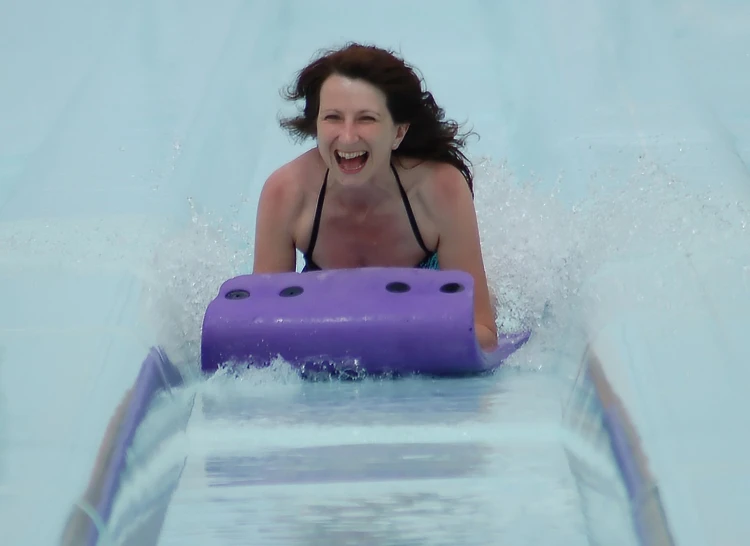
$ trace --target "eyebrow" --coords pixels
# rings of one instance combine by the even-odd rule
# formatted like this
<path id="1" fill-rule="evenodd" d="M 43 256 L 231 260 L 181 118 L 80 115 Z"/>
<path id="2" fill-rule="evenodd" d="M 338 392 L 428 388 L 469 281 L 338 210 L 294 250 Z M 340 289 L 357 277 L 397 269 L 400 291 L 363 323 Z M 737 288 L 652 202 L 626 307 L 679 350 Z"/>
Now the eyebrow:
<path id="1" fill-rule="evenodd" d="M 377 117 L 381 117 L 381 114 L 372 110 L 367 109 L 363 110 L 360 110 L 355 113 L 359 115 L 364 114 L 371 114 Z M 341 113 L 340 109 L 332 108 L 323 108 L 320 112 L 327 113 Z"/>

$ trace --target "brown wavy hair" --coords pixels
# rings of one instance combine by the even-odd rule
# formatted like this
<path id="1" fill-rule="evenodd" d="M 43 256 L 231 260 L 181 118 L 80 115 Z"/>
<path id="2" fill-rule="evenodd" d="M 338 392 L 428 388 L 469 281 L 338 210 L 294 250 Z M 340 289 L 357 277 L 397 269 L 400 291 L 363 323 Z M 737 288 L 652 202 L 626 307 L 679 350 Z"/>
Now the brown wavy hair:
<path id="1" fill-rule="evenodd" d="M 280 125 L 299 141 L 317 136 L 316 121 L 319 109 L 321 87 L 326 79 L 333 74 L 366 81 L 378 88 L 385 94 L 387 107 L 396 124 L 409 123 L 409 129 L 399 147 L 392 154 L 448 163 L 456 167 L 465 178 L 473 195 L 473 175 L 470 163 L 462 150 L 470 133 L 459 133 L 460 126 L 454 121 L 444 119 L 444 110 L 438 106 L 432 94 L 422 87 L 423 80 L 414 69 L 391 51 L 356 43 L 349 43 L 342 48 L 323 51 L 317 58 L 299 72 L 295 81 L 281 92 L 284 99 L 292 101 L 304 100 L 305 104 L 299 115 L 280 119 Z"/>

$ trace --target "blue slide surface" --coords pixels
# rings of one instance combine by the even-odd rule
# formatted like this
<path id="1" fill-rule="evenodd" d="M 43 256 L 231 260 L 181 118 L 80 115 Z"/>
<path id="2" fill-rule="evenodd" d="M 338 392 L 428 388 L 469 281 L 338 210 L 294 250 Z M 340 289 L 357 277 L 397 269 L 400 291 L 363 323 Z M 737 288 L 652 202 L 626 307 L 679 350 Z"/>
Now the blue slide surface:
<path id="1" fill-rule="evenodd" d="M 6 544 L 123 545 L 326 544 L 419 545 L 552 544 L 558 545 L 743 544 L 750 535 L 750 471 L 746 425 L 750 318 L 750 5 L 732 0 L 589 2 L 467 0 L 461 3 L 226 0 L 222 1 L 0 1 L 0 526 Z M 274 169 L 302 151 L 278 127 L 278 113 L 291 111 L 278 92 L 317 51 L 353 40 L 393 48 L 419 69 L 440 106 L 482 138 L 468 141 L 476 172 L 476 201 L 489 280 L 499 299 L 501 329 L 532 325 L 536 335 L 496 373 L 481 379 L 303 383 L 283 362 L 269 369 L 206 379 L 198 373 L 202 314 L 225 278 L 250 271 L 256 203 L 263 182 Z"/>

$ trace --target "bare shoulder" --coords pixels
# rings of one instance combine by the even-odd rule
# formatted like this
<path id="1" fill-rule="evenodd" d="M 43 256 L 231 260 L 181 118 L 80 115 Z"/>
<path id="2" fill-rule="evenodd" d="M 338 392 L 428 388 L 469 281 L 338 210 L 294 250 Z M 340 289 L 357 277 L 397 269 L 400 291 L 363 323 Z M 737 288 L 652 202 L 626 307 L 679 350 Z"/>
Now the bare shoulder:
<path id="1" fill-rule="evenodd" d="M 264 183 L 261 194 L 261 200 L 277 203 L 280 201 L 286 201 L 300 191 L 299 174 L 302 170 L 300 166 L 302 155 L 290 161 L 279 167 L 270 174 Z"/>
<path id="2" fill-rule="evenodd" d="M 260 196 L 259 207 L 271 211 L 276 215 L 287 220 L 296 216 L 304 204 L 307 182 L 313 159 L 310 152 L 306 152 L 281 166 L 271 173 L 264 183 Z"/>
<path id="3" fill-rule="evenodd" d="M 429 210 L 438 217 L 447 219 L 452 217 L 456 214 L 464 214 L 469 210 L 474 211 L 473 200 L 469 186 L 462 173 L 453 165 L 441 162 L 427 162 L 422 165 L 423 173 L 419 191 Z"/>
<path id="4" fill-rule="evenodd" d="M 268 272 L 295 271 L 296 260 L 295 249 L 298 218 L 305 205 L 305 197 L 309 192 L 305 189 L 308 185 L 311 156 L 308 152 L 279 167 L 266 180 L 261 191 L 257 208 L 253 272 Z"/>

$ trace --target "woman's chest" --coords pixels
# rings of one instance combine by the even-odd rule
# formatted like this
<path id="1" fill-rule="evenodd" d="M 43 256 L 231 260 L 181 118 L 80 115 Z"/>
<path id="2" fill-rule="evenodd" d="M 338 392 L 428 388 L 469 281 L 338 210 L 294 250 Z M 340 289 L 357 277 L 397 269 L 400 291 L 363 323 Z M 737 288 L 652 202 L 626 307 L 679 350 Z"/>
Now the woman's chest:
<path id="1" fill-rule="evenodd" d="M 409 265 L 418 261 L 424 255 L 424 251 L 419 244 L 414 230 L 405 211 L 394 207 L 383 210 L 356 213 L 355 212 L 332 211 L 327 215 L 321 215 L 314 250 L 315 259 L 327 267 L 352 267 Z"/>
<path id="2" fill-rule="evenodd" d="M 334 214 L 322 219 L 319 231 L 319 239 L 318 243 L 319 255 L 323 253 L 335 263 L 350 263 L 357 266 L 387 264 L 410 252 L 416 244 L 409 222 L 405 214 L 398 215 L 394 210 L 359 215 L 353 214 Z"/>

